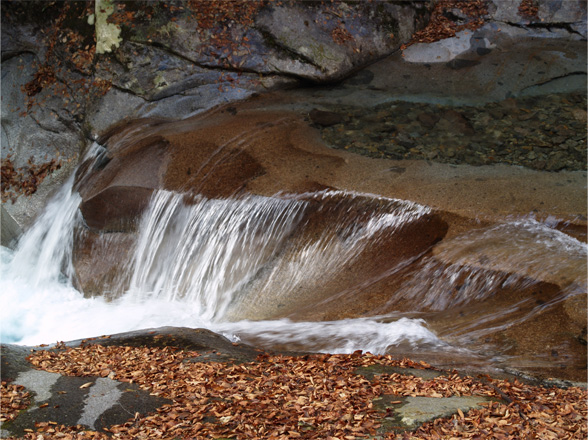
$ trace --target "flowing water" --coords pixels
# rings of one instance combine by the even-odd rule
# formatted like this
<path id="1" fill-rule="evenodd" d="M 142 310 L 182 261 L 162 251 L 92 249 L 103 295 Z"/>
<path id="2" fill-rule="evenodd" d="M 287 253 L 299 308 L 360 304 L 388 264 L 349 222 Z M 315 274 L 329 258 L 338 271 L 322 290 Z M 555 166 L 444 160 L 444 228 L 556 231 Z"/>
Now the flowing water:
<path id="1" fill-rule="evenodd" d="M 76 289 L 72 256 L 76 234 L 85 233 L 79 207 L 82 198 L 73 190 L 73 177 L 61 189 L 32 228 L 21 239 L 15 251 L 1 248 L 2 342 L 33 345 L 163 326 L 205 327 L 230 337 L 266 347 L 331 352 L 352 352 L 359 349 L 381 354 L 402 349 L 476 355 L 476 349 L 465 342 L 527 319 L 549 307 L 586 292 L 586 245 L 556 229 L 554 220 L 516 219 L 471 231 L 435 245 L 434 241 L 403 254 L 399 251 L 404 235 L 431 219 L 431 209 L 416 203 L 371 195 L 331 191 L 269 197 L 249 195 L 236 198 L 212 199 L 160 190 L 154 193 L 149 208 L 141 219 L 128 260 L 112 283 L 108 297 L 88 298 Z M 386 298 L 365 311 L 354 310 L 352 318 L 333 319 L 316 313 L 337 304 L 361 304 L 364 292 L 376 293 L 386 290 Z M 557 284 L 560 288 L 537 299 L 508 294 L 541 284 Z M 468 320 L 453 319 L 445 312 L 470 306 Z M 108 249 L 109 241 L 106 237 L 101 245 Z"/>
<path id="2" fill-rule="evenodd" d="M 403 342 L 415 345 L 447 346 L 419 319 L 402 318 L 389 322 L 376 318 L 368 318 L 323 322 L 295 322 L 285 319 L 254 321 L 246 317 L 228 322 L 225 316 L 238 313 L 240 296 L 255 295 L 258 283 L 265 285 L 261 290 L 267 293 L 279 287 L 282 295 L 287 295 L 306 282 L 305 278 L 336 276 L 338 266 L 360 254 L 369 238 L 394 229 L 428 212 L 427 208 L 412 203 L 386 200 L 387 208 L 373 214 L 359 231 L 356 225 L 333 225 L 345 239 L 326 231 L 296 250 L 297 258 L 287 261 L 282 257 L 295 229 L 300 226 L 304 213 L 314 202 L 286 196 L 272 198 L 253 196 L 236 199 L 212 200 L 198 198 L 186 203 L 184 195 L 166 191 L 157 192 L 141 222 L 132 257 L 124 271 L 130 279 L 122 291 L 117 292 L 116 299 L 107 300 L 102 297 L 87 298 L 75 289 L 72 282 L 72 244 L 74 236 L 82 221 L 78 208 L 81 198 L 72 190 L 73 177 L 49 204 L 45 212 L 21 240 L 16 251 L 2 247 L 2 342 L 31 345 L 75 339 L 166 325 L 210 328 L 236 340 L 241 335 L 255 335 L 269 343 L 298 343 L 321 340 L 320 349 L 324 351 L 351 352 L 360 349 L 383 352 L 390 346 Z M 312 195 L 315 204 L 327 199 L 341 197 L 338 193 Z M 282 284 L 286 274 L 289 284 Z"/>

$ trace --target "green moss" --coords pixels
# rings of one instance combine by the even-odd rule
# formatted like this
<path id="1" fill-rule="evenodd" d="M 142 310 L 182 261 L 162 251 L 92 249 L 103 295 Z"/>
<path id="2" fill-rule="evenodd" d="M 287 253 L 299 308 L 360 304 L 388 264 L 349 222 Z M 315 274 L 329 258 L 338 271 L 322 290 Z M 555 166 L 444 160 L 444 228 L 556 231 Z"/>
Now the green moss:
<path id="1" fill-rule="evenodd" d="M 165 89 L 168 85 L 168 83 L 162 73 L 158 73 L 154 79 L 153 80 L 154 86 L 159 90 Z"/>
<path id="2" fill-rule="evenodd" d="M 316 44 L 311 44 L 307 46 L 310 50 L 311 54 L 310 58 L 316 62 L 322 65 L 326 64 L 328 62 L 339 62 L 340 58 L 334 53 L 330 51 L 328 47 L 323 44 L 318 43 Z"/>

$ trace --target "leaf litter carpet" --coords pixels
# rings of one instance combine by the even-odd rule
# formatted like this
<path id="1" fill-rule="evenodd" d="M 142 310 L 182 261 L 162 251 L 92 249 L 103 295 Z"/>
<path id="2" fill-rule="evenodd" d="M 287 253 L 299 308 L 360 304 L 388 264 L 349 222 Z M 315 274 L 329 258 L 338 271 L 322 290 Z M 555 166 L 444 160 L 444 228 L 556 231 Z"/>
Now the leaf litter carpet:
<path id="1" fill-rule="evenodd" d="M 408 374 L 379 374 L 370 379 L 358 373 L 359 369 L 377 366 L 430 369 L 428 364 L 359 352 L 349 355 L 318 354 L 294 356 L 260 354 L 256 361 L 242 364 L 197 361 L 198 352 L 169 348 L 87 345 L 79 347 L 35 352 L 27 358 L 36 368 L 71 376 L 100 376 L 137 384 L 151 393 L 173 401 L 150 414 L 136 414 L 123 424 L 105 428 L 105 432 L 92 431 L 83 426 L 62 426 L 52 422 L 37 423 L 36 430 L 26 433 L 24 438 L 37 440 L 50 439 L 301 439 L 347 440 L 369 438 L 396 439 L 587 439 L 587 391 L 576 386 L 565 389 L 526 385 L 518 381 L 494 380 L 487 376 L 475 378 L 452 372 L 427 380 Z M 449 397 L 454 396 L 486 396 L 496 399 L 475 409 L 425 423 L 413 432 L 404 432 L 384 423 L 393 413 L 393 404 L 400 404 L 405 396 Z M 11 420 L 27 403 L 27 391 L 21 387 L 2 382 L 2 421 Z M 397 396 L 386 411 L 376 408 L 374 401 L 385 395 Z"/>

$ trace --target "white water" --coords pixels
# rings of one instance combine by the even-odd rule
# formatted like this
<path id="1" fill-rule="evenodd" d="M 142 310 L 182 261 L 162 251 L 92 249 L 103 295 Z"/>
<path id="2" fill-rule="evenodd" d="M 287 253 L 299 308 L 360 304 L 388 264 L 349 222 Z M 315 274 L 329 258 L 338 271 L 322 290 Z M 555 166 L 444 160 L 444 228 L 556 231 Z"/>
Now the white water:
<path id="1" fill-rule="evenodd" d="M 446 239 L 437 245 L 434 252 L 435 258 L 426 258 L 420 272 L 395 296 L 395 300 L 414 300 L 415 310 L 425 309 L 441 311 L 489 298 L 499 289 L 509 285 L 530 283 L 540 281 L 557 284 L 562 288 L 561 294 L 551 302 L 565 299 L 568 294 L 586 293 L 587 285 L 586 263 L 588 256 L 588 248 L 586 244 L 560 231 L 549 226 L 549 222 L 543 223 L 531 218 L 526 218 L 468 232 L 451 239 Z M 452 294 L 440 295 L 439 292 L 452 292 Z M 458 283 L 460 289 L 454 289 Z"/>
<path id="2" fill-rule="evenodd" d="M 249 197 L 238 200 L 227 199 L 219 200 L 200 199 L 194 205 L 186 205 L 181 194 L 160 191 L 155 196 L 140 226 L 140 235 L 130 270 L 132 274 L 129 293 L 137 299 L 150 297 L 170 302 L 182 301 L 190 304 L 195 310 L 197 315 L 206 322 L 212 322 L 222 318 L 231 301 L 276 253 L 297 224 L 305 203 L 262 197 Z"/>
<path id="3" fill-rule="evenodd" d="M 374 318 L 324 322 L 291 322 L 287 320 L 226 322 L 222 320 L 227 309 L 263 270 L 279 257 L 288 238 L 299 224 L 308 202 L 284 198 L 250 197 L 238 200 L 198 200 L 192 205 L 184 204 L 182 195 L 162 191 L 156 195 L 142 221 L 133 259 L 126 270 L 131 272 L 130 287 L 118 299 L 109 302 L 101 298 L 86 298 L 71 285 L 71 250 L 76 226 L 81 220 L 78 208 L 80 197 L 72 191 L 71 179 L 49 204 L 45 212 L 21 240 L 16 251 L 1 248 L 1 342 L 31 345 L 79 339 L 140 329 L 167 326 L 205 327 L 238 340 L 240 335 L 254 335 L 259 341 L 303 344 L 312 340 L 319 351 L 352 352 L 359 349 L 383 354 L 388 347 L 400 344 L 445 346 L 422 320 L 402 318 L 392 322 Z M 362 247 L 348 246 L 349 252 L 341 254 L 342 248 L 333 247 L 333 242 L 323 237 L 300 250 L 303 258 L 289 264 L 288 271 L 298 274 L 311 271 L 313 264 L 321 271 L 333 270 L 337 263 L 323 259 L 352 258 Z M 383 213 L 370 219 L 360 232 L 353 226 L 345 233 L 347 240 L 361 240 L 428 212 L 426 208 L 407 203 L 393 213 Z M 273 270 L 265 283 L 271 286 L 277 275 Z M 294 280 L 291 285 L 298 286 L 301 282 Z"/>
<path id="4" fill-rule="evenodd" d="M 329 191 L 310 195 L 210 200 L 198 197 L 186 203 L 183 195 L 164 191 L 157 192 L 140 223 L 136 243 L 122 272 L 128 275 L 119 283 L 116 299 L 86 298 L 72 286 L 72 249 L 75 231 L 81 229 L 80 198 L 72 189 L 73 177 L 65 184 L 33 226 L 21 239 L 16 251 L 0 248 L 1 342 L 28 345 L 65 341 L 162 326 L 205 327 L 234 339 L 253 340 L 256 344 L 328 352 L 352 352 L 358 349 L 380 354 L 396 346 L 451 349 L 428 328 L 425 321 L 397 315 L 323 322 L 294 322 L 287 320 L 254 320 L 258 311 L 276 310 L 281 301 L 296 306 L 310 300 L 335 299 L 345 292 L 328 290 L 335 279 L 347 282 L 345 266 L 352 266 L 365 250 L 394 233 L 404 225 L 430 213 L 428 208 L 409 202 Z M 551 303 L 586 290 L 586 245 L 544 223 L 529 219 L 520 219 L 467 233 L 443 242 L 435 248 L 435 259 L 424 258 L 421 269 L 397 292 L 391 292 L 390 301 L 412 301 L 415 310 L 440 311 L 489 298 L 504 285 L 525 279 L 557 283 L 565 288 Z M 501 324 L 505 315 L 519 311 L 521 303 L 513 303 L 495 315 L 480 315 L 475 321 L 487 323 L 487 328 Z M 327 211 L 317 232 L 306 223 L 308 213 L 314 209 L 319 214 Z M 399 268 L 391 267 L 375 277 L 386 277 Z M 348 286 L 350 292 L 363 286 Z M 108 238 L 102 245 L 108 247 Z"/>

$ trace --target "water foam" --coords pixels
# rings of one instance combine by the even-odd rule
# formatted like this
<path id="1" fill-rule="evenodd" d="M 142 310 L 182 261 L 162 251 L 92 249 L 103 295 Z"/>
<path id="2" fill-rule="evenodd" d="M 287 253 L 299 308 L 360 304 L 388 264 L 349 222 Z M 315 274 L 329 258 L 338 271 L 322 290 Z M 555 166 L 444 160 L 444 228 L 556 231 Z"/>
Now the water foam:
<path id="1" fill-rule="evenodd" d="M 314 322 L 296 322 L 286 319 L 267 321 L 241 321 L 233 323 L 219 323 L 214 326 L 217 331 L 227 334 L 240 335 L 241 340 L 252 341 L 263 346 L 281 346 L 286 347 L 290 350 L 298 350 L 320 352 L 349 353 L 359 350 L 381 354 L 386 353 L 389 348 L 401 344 L 406 344 L 414 349 L 427 346 L 450 349 L 449 345 L 440 341 L 434 333 L 427 328 L 424 320 L 403 318 L 388 322 L 383 318 L 372 318 L 347 319 L 336 321 Z"/>
<path id="2" fill-rule="evenodd" d="M 14 278 L 9 274 L 14 253 L 3 246 L 0 251 L 2 259 L 2 304 L 1 321 L 3 342 L 27 345 L 65 341 L 142 329 L 169 326 L 204 327 L 220 333 L 234 340 L 253 340 L 261 346 L 283 345 L 301 349 L 338 353 L 348 353 L 358 350 L 384 354 L 388 347 L 408 342 L 414 347 L 425 345 L 446 346 L 430 331 L 423 320 L 402 318 L 392 322 L 385 322 L 375 319 L 353 319 L 325 322 L 292 322 L 288 320 L 263 321 L 213 322 L 200 317 L 201 306 L 181 299 L 141 298 L 135 293 L 109 302 L 99 298 L 86 298 L 69 284 L 57 280 L 41 285 L 35 285 L 23 278 Z"/>
<path id="3" fill-rule="evenodd" d="M 128 269 L 132 272 L 130 286 L 124 295 L 110 302 L 100 297 L 87 298 L 71 284 L 72 265 L 71 258 L 74 233 L 81 220 L 78 208 L 80 198 L 72 189 L 72 178 L 48 205 L 45 212 L 21 240 L 16 251 L 1 248 L 1 283 L 2 287 L 1 336 L 3 342 L 30 345 L 77 339 L 161 326 L 205 327 L 234 339 L 254 337 L 260 345 L 281 343 L 331 352 L 350 352 L 360 349 L 382 354 L 389 346 L 407 342 L 415 346 L 422 344 L 443 345 L 422 320 L 402 318 L 389 323 L 379 319 L 354 319 L 326 322 L 257 321 L 243 320 L 231 323 L 222 320 L 228 306 L 262 269 L 279 255 L 285 242 L 299 224 L 308 203 L 295 198 L 248 197 L 234 200 L 208 200 L 203 198 L 184 204 L 183 195 L 162 191 L 156 194 L 148 211 L 142 219 L 139 237 Z M 429 211 L 419 205 L 407 204 L 405 211 L 400 206 L 396 214 L 381 213 L 381 228 L 376 217 L 370 218 L 363 231 L 352 230 L 363 237 L 398 225 L 403 219 L 417 217 Z M 314 244 L 310 243 L 303 252 L 307 257 L 298 262 L 303 265 L 306 260 L 316 262 L 325 257 L 333 258 L 338 252 L 325 254 L 321 240 Z M 345 234 L 347 240 L 353 239 L 350 232 Z M 300 272 L 305 267 L 291 268 Z M 334 196 L 322 194 L 317 198 Z"/>

